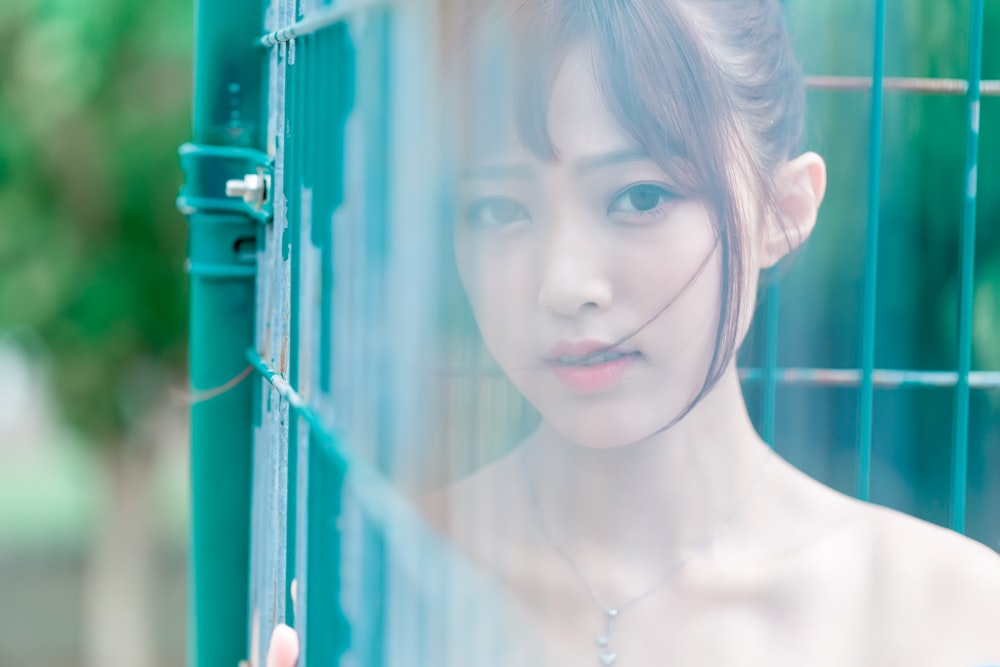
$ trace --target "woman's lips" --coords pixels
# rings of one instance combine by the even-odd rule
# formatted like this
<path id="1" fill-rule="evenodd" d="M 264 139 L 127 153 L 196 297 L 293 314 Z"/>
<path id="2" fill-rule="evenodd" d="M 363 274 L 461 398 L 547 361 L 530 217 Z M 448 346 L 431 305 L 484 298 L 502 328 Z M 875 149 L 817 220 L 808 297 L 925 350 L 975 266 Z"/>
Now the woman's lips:
<path id="1" fill-rule="evenodd" d="M 556 344 L 550 352 L 547 361 L 555 377 L 571 391 L 582 394 L 592 394 L 606 390 L 617 384 L 622 376 L 639 356 L 638 352 L 609 347 L 609 344 L 596 341 L 581 341 Z"/>

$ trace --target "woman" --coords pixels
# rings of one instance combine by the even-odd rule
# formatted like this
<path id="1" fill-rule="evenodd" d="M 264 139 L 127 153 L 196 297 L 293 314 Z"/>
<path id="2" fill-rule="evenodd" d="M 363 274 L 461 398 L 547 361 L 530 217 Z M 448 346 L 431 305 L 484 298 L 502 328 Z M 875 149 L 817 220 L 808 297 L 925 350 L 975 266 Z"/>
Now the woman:
<path id="1" fill-rule="evenodd" d="M 816 153 L 797 153 L 803 126 L 803 87 L 776 0 L 521 0 L 476 8 L 474 23 L 457 33 L 472 57 L 460 59 L 461 100 L 475 100 L 461 135 L 465 161 L 455 242 L 458 269 L 482 337 L 495 361 L 543 418 L 538 429 L 512 454 L 426 500 L 423 507 L 430 521 L 473 561 L 498 576 L 531 613 L 547 644 L 541 664 L 702 665 L 973 665 L 1000 661 L 1000 557 L 980 544 L 898 513 L 848 498 L 812 480 L 777 457 L 755 432 L 747 415 L 733 359 L 750 323 L 759 274 L 795 250 L 810 234 L 825 192 L 825 164 Z M 282 626 L 273 637 L 270 663 L 282 666 L 295 662 L 295 634 Z"/>

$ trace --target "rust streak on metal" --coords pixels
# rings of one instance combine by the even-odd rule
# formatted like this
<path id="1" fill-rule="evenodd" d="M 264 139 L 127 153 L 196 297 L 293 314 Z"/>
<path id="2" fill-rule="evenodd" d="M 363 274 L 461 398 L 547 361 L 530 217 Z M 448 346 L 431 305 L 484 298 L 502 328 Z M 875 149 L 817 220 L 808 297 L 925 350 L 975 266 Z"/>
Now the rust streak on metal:
<path id="1" fill-rule="evenodd" d="M 282 338 L 279 363 L 279 373 L 283 376 L 287 377 L 288 373 L 288 361 L 290 344 L 290 340 L 288 332 L 285 332 Z"/>

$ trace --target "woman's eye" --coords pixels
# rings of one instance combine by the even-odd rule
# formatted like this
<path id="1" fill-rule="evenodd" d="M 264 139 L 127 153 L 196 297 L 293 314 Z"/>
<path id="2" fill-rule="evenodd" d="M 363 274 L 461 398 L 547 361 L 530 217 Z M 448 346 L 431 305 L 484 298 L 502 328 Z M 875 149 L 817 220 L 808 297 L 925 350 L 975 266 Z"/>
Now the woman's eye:
<path id="1" fill-rule="evenodd" d="M 650 215 L 660 213 L 664 205 L 678 198 L 678 196 L 662 187 L 652 184 L 638 184 L 630 187 L 616 197 L 609 208 L 609 214 L 644 215 Z"/>
<path id="2" fill-rule="evenodd" d="M 513 200 L 500 197 L 493 197 L 479 200 L 470 206 L 465 218 L 470 222 L 478 224 L 500 226 L 528 219 L 530 217 L 524 206 Z"/>

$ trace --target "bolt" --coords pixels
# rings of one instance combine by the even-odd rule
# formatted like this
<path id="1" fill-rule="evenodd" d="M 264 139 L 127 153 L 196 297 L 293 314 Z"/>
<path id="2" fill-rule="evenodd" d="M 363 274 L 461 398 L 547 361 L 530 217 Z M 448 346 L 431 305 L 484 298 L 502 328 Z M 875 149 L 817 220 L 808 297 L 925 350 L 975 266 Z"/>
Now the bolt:
<path id="1" fill-rule="evenodd" d="M 241 179 L 231 179 L 226 182 L 225 192 L 228 197 L 241 197 L 247 205 L 258 207 L 262 205 L 266 198 L 266 179 L 260 174 L 253 173 L 247 174 Z"/>

